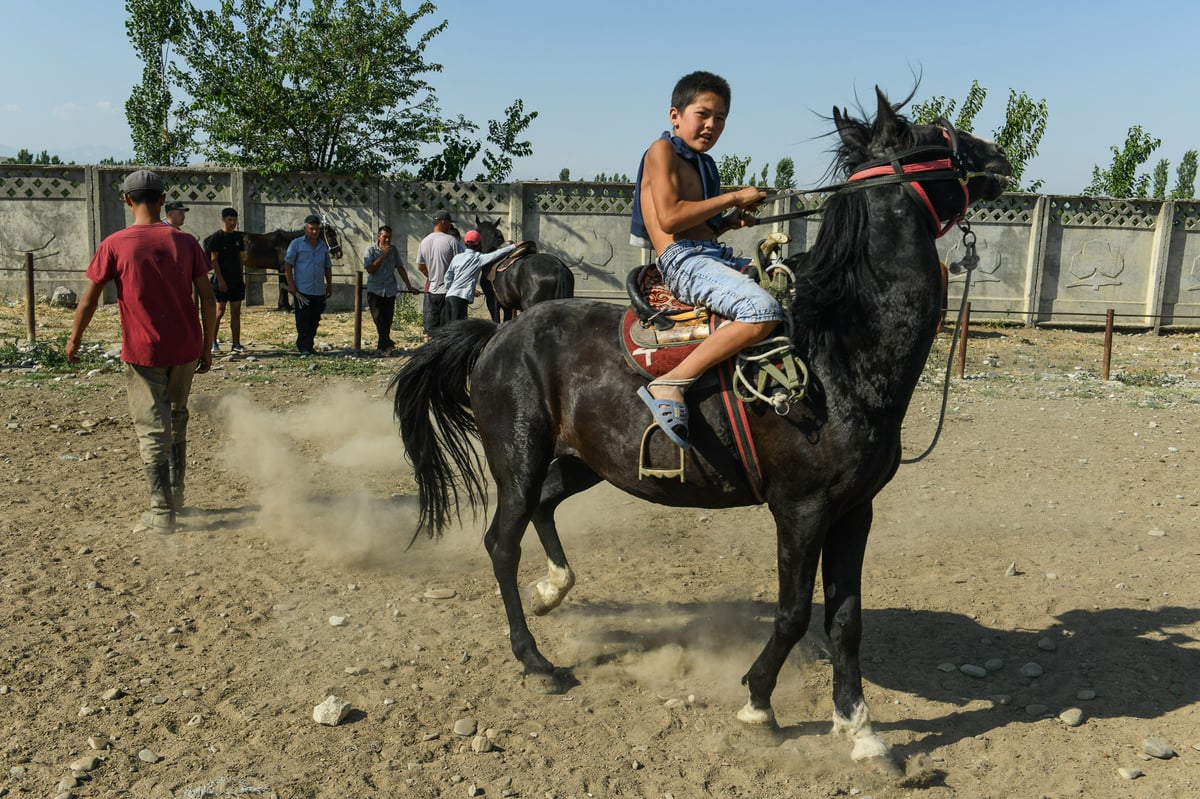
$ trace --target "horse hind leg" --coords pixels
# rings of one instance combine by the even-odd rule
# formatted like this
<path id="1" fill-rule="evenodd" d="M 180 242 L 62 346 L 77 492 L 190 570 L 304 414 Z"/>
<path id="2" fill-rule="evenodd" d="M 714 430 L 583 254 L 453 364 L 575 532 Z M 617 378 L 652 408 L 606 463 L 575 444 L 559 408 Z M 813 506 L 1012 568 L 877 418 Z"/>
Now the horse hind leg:
<path id="1" fill-rule="evenodd" d="M 558 459 L 552 463 L 543 491 L 541 500 L 532 516 L 532 521 L 547 557 L 547 575 L 529 585 L 529 607 L 536 616 L 545 615 L 560 605 L 575 583 L 575 575 L 568 562 L 561 544 L 554 518 L 555 511 L 560 503 L 568 497 L 593 486 L 600 480 L 593 471 L 578 461 Z"/>

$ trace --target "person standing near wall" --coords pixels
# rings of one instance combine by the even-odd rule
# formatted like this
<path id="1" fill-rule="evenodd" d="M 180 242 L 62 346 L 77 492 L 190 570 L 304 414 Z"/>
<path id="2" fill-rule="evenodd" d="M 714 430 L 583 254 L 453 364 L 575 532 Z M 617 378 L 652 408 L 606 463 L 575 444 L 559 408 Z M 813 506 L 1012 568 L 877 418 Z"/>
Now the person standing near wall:
<path id="1" fill-rule="evenodd" d="M 177 514 L 183 510 L 188 400 L 194 373 L 206 373 L 212 365 L 209 350 L 215 330 L 215 305 L 207 275 L 208 261 L 196 238 L 160 221 L 160 215 L 165 199 L 165 186 L 159 174 L 141 168 L 125 177 L 122 186 L 124 201 L 133 213 L 134 223 L 104 239 L 87 269 L 88 285 L 78 304 L 64 354 L 70 362 L 77 362 L 83 336 L 95 312 L 107 282 L 115 283 L 122 334 L 121 359 L 124 363 L 129 408 L 137 436 L 150 491 L 150 509 L 142 514 L 134 532 L 174 533 Z M 199 318 L 193 300 L 193 288 L 200 299 Z"/>
<path id="2" fill-rule="evenodd" d="M 425 341 L 428 341 L 433 331 L 445 322 L 446 291 L 445 274 L 451 260 L 464 250 L 462 244 L 451 232 L 453 223 L 449 213 L 443 209 L 434 214 L 434 230 L 421 241 L 418 252 L 417 269 L 427 278 L 423 308 Z"/>
<path id="3" fill-rule="evenodd" d="M 288 289 L 293 298 L 297 334 L 296 345 L 301 357 L 315 356 L 314 343 L 315 335 L 328 297 L 333 296 L 332 265 L 328 247 L 321 236 L 322 221 L 316 214 L 305 217 L 304 236 L 293 240 L 289 246 L 285 258 L 285 271 Z"/>
<path id="4" fill-rule="evenodd" d="M 397 274 L 401 277 L 409 293 L 416 294 L 421 293 L 411 283 L 400 258 L 398 250 L 392 246 L 392 228 L 384 224 L 377 230 L 377 243 L 369 247 L 364 256 L 364 270 L 368 273 L 367 288 L 368 307 L 377 331 L 378 342 L 376 354 L 383 356 L 390 355 L 396 345 L 390 336 L 398 290 Z"/>
<path id="5" fill-rule="evenodd" d="M 463 236 L 465 251 L 455 256 L 448 267 L 445 280 L 447 285 L 447 321 L 466 319 L 468 315 L 468 307 L 473 299 L 481 293 L 479 289 L 481 270 L 514 251 L 517 245 L 511 243 L 486 254 L 480 254 L 481 236 L 477 230 L 470 230 Z"/>
<path id="6" fill-rule="evenodd" d="M 241 307 L 245 296 L 244 268 L 246 260 L 245 240 L 242 232 L 236 230 L 238 219 L 237 210 L 227 206 L 221 213 L 223 227 L 206 239 L 206 248 L 211 259 L 214 293 L 217 304 L 217 309 L 212 352 L 219 353 L 219 328 L 228 304 L 230 311 L 231 352 L 238 353 L 245 352 L 240 340 Z"/>
<path id="7" fill-rule="evenodd" d="M 165 214 L 168 223 L 177 229 L 181 229 L 185 221 L 186 213 L 190 210 L 182 201 L 172 201 L 165 204 Z"/>

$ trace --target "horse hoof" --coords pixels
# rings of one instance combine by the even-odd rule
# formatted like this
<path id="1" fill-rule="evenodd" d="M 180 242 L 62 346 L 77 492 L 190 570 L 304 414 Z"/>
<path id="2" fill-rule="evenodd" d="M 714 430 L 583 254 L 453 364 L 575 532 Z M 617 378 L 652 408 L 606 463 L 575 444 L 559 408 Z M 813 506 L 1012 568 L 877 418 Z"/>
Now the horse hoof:
<path id="1" fill-rule="evenodd" d="M 571 688 L 580 684 L 567 669 L 556 669 L 549 673 L 527 673 L 523 679 L 526 689 L 538 694 L 549 695 L 559 695 L 567 693 Z"/>
<path id="2" fill-rule="evenodd" d="M 775 726 L 775 717 L 771 708 L 761 709 L 755 708 L 749 701 L 744 707 L 737 712 L 737 717 L 739 721 L 751 726 Z"/>
<path id="3" fill-rule="evenodd" d="M 889 755 L 876 755 L 856 761 L 862 768 L 877 776 L 892 780 L 897 780 L 904 777 L 904 772 L 901 768 Z"/>

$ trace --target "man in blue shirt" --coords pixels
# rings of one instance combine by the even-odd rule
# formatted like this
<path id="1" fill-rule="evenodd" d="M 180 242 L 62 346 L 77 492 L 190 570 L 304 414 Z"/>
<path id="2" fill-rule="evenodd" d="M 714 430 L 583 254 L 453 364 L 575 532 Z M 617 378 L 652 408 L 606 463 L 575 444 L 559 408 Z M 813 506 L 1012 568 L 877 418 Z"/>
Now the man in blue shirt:
<path id="1" fill-rule="evenodd" d="M 397 274 L 401 277 L 409 294 L 422 293 L 413 286 L 396 249 L 392 245 L 392 228 L 384 224 L 377 231 L 377 244 L 368 248 L 363 259 L 364 269 L 368 274 L 366 289 L 368 306 L 377 331 L 378 339 L 377 354 L 383 356 L 390 355 L 395 345 L 390 336 L 398 290 Z"/>
<path id="2" fill-rule="evenodd" d="M 301 356 L 314 356 L 314 338 L 328 297 L 332 296 L 332 266 L 328 248 L 321 236 L 321 220 L 319 216 L 310 215 L 305 218 L 303 238 L 294 239 L 289 246 L 285 258 L 285 274 L 289 293 L 293 295 L 297 335 L 296 344 Z"/>

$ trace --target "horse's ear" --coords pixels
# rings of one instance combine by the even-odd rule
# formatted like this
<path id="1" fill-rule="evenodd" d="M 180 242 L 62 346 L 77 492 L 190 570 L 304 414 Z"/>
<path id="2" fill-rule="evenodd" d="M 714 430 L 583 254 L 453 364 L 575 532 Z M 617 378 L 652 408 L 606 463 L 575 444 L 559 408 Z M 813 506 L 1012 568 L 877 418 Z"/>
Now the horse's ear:
<path id="1" fill-rule="evenodd" d="M 833 119 L 837 130 L 843 142 L 852 147 L 860 148 L 866 144 L 862 139 L 860 127 L 850 117 L 846 111 L 835 106 L 833 110 Z"/>
<path id="2" fill-rule="evenodd" d="M 477 215 L 474 217 L 475 221 L 475 225 L 476 229 L 480 228 L 482 223 L 480 221 L 478 216 Z"/>
<path id="3" fill-rule="evenodd" d="M 501 218 L 497 218 L 493 224 L 499 230 L 502 220 Z"/>
<path id="4" fill-rule="evenodd" d="M 899 126 L 895 109 L 878 84 L 875 88 L 877 96 L 877 114 L 875 122 L 875 138 L 889 142 L 896 142 L 899 138 Z"/>

